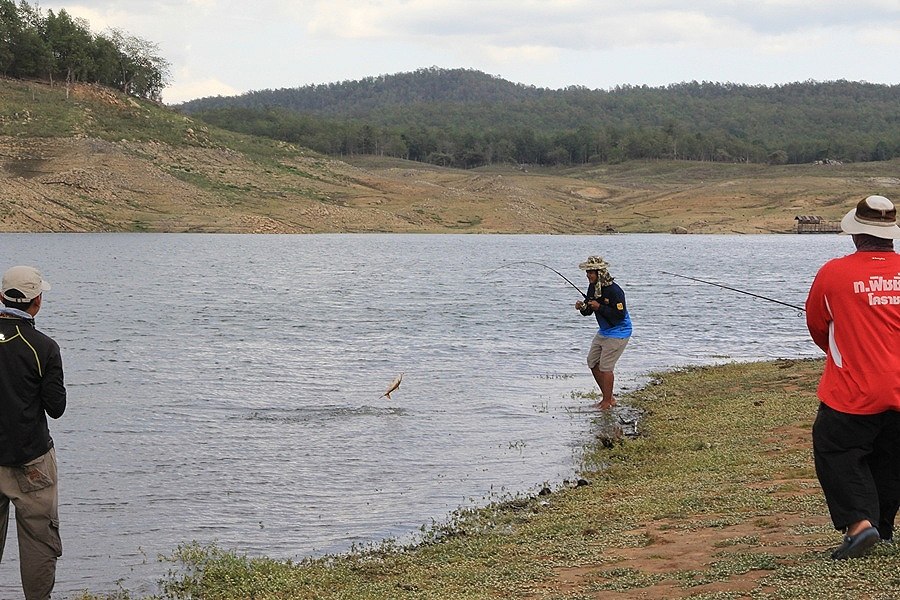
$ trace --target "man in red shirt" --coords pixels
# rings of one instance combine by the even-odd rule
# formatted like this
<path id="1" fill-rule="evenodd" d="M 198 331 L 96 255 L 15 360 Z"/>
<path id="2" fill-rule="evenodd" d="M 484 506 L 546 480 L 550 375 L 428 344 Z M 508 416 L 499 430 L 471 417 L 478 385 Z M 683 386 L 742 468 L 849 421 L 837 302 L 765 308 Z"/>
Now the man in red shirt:
<path id="1" fill-rule="evenodd" d="M 807 325 L 813 341 L 826 353 L 825 367 L 817 392 L 820 403 L 812 434 L 815 468 L 835 528 L 845 533 L 842 544 L 831 553 L 834 560 L 861 557 L 881 539 L 891 539 L 900 496 L 900 315 L 900 256 L 894 251 L 893 240 L 900 238 L 894 204 L 885 197 L 873 195 L 859 202 L 841 221 L 842 231 L 851 235 L 856 248 L 856 253 L 828 261 L 817 273 L 806 302 Z"/>

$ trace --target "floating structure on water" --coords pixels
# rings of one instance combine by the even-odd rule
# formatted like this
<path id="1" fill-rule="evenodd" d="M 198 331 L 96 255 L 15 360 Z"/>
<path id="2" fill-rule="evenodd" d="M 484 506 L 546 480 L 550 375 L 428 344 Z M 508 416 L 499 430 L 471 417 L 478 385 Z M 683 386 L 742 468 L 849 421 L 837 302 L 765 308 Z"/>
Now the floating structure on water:
<path id="1" fill-rule="evenodd" d="M 797 222 L 797 234 L 810 233 L 837 233 L 841 232 L 840 221 L 829 221 L 820 216 L 812 216 L 801 215 L 794 217 Z"/>

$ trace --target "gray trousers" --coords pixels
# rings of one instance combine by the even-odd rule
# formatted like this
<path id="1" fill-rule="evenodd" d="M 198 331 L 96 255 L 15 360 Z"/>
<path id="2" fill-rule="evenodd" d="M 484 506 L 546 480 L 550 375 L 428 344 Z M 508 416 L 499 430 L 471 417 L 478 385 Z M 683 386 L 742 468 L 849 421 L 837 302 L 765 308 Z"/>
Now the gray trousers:
<path id="1" fill-rule="evenodd" d="M 15 506 L 20 562 L 21 581 L 26 600 L 48 600 L 54 587 L 57 558 L 63 553 L 59 531 L 57 469 L 55 450 L 51 449 L 44 455 L 22 467 L 0 467 L 0 561 L 5 547 L 8 526 L 10 501 Z"/>

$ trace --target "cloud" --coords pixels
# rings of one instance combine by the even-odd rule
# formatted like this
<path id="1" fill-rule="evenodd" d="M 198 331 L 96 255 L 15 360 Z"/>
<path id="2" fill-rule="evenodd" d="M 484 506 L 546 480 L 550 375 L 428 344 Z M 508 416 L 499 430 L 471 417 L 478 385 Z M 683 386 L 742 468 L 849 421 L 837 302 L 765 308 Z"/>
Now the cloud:
<path id="1" fill-rule="evenodd" d="M 197 79 L 192 79 L 188 77 L 178 77 L 176 82 L 165 89 L 163 95 L 163 99 L 166 104 L 177 104 L 195 98 L 213 96 L 231 96 L 239 94 L 241 91 L 215 78 Z"/>
<path id="2" fill-rule="evenodd" d="M 488 45 L 482 49 L 487 55 L 489 59 L 499 64 L 510 63 L 515 63 L 526 61 L 544 63 L 557 61 L 560 57 L 560 51 L 556 48 L 545 46 L 492 46 Z"/>
<path id="3" fill-rule="evenodd" d="M 382 40 L 400 39 L 408 41 L 465 38 L 501 46 L 503 42 L 516 46 L 539 41 L 541 46 L 550 41 L 559 48 L 608 47 L 616 44 L 643 45 L 656 41 L 663 43 L 696 44 L 709 37 L 721 38 L 736 30 L 743 37 L 765 37 L 822 28 L 843 28 L 890 23 L 900 27 L 900 5 L 894 0 L 863 0 L 851 3 L 822 0 L 814 4 L 797 0 L 703 0 L 687 3 L 664 0 L 524 0 L 494 0 L 487 2 L 472 0 L 443 1 L 425 0 L 312 0 L 293 4 L 295 18 L 305 22 L 310 32 L 322 37 Z"/>
<path id="4" fill-rule="evenodd" d="M 109 26 L 126 27 L 130 23 L 148 22 L 157 16 L 181 15 L 180 19 L 168 23 L 175 31 L 186 22 L 199 22 L 197 12 L 208 18 L 210 24 L 226 20 L 275 24 L 287 16 L 305 32 L 324 39 L 365 39 L 382 42 L 468 39 L 499 46 L 545 45 L 534 41 L 551 39 L 558 48 L 577 48 L 590 39 L 596 48 L 616 44 L 644 44 L 657 38 L 664 43 L 688 43 L 704 39 L 712 32 L 736 31 L 762 37 L 802 32 L 810 29 L 876 27 L 900 28 L 900 4 L 895 0 L 858 0 L 852 3 L 841 0 L 818 0 L 815 4 L 802 0 L 698 0 L 688 3 L 671 0 L 405 0 L 257 0 L 249 13 L 246 4 L 220 0 L 120 0 L 112 4 L 106 0 L 81 0 L 77 4 L 65 5 L 66 11 L 89 20 L 97 30 Z M 60 5 L 52 3 L 41 6 L 59 9 Z"/>
<path id="5" fill-rule="evenodd" d="M 666 63 L 671 81 L 697 79 L 739 81 L 750 76 L 756 81 L 784 82 L 818 78 L 853 78 L 854 69 L 878 81 L 895 80 L 886 50 L 900 45 L 900 4 L 895 0 L 862 0 L 849 4 L 842 0 L 820 0 L 812 5 L 806 0 L 698 0 L 688 3 L 665 0 L 467 0 L 310 0 L 294 4 L 292 16 L 316 39 L 326 44 L 349 40 L 371 45 L 405 44 L 414 55 L 443 57 L 426 64 L 461 64 L 502 75 L 518 74 L 518 81 L 543 85 L 550 81 L 562 86 L 561 77 L 569 77 L 568 84 L 609 85 L 664 79 L 667 74 L 649 63 Z M 617 81 L 609 81 L 612 59 L 627 66 L 616 71 Z M 841 48 L 840 66 L 835 61 L 836 48 Z M 380 65 L 371 72 L 392 72 Z M 604 65 L 602 74 L 589 65 Z M 830 77 L 828 62 L 836 64 Z M 864 52 L 874 53 L 871 60 L 864 58 Z"/>
<path id="6" fill-rule="evenodd" d="M 859 44 L 872 47 L 874 51 L 891 52 L 896 52 L 900 45 L 900 28 L 887 26 L 874 26 L 858 32 L 857 37 Z"/>
<path id="7" fill-rule="evenodd" d="M 166 92 L 166 99 L 187 95 L 297 86 L 414 70 L 426 66 L 474 68 L 527 84 L 605 86 L 691 80 L 777 82 L 830 78 L 865 78 L 877 82 L 897 82 L 898 73 L 893 58 L 900 44 L 900 2 L 896 0 L 817 0 L 816 4 L 803 0 L 604 0 L 257 0 L 251 6 L 232 0 L 79 0 L 64 8 L 75 16 L 85 18 L 96 33 L 110 26 L 159 44 L 161 53 L 180 75 Z M 61 4 L 42 4 L 42 8 L 58 10 Z"/>
<path id="8" fill-rule="evenodd" d="M 86 20 L 90 26 L 90 30 L 96 34 L 110 27 L 121 27 L 121 23 L 128 21 L 128 13 L 125 11 L 121 11 L 113 9 L 105 9 L 93 8 L 89 5 L 75 4 L 57 6 L 44 4 L 40 6 L 44 11 L 51 10 L 57 13 L 64 8 L 69 14 Z"/>
<path id="9" fill-rule="evenodd" d="M 309 33 L 333 38 L 356 39 L 364 38 L 373 39 L 382 39 L 391 37 L 391 28 L 385 20 L 386 13 L 374 7 L 369 6 L 364 2 L 348 7 L 346 2 L 336 1 L 332 3 L 316 3 L 310 16 L 306 21 L 306 29 Z"/>

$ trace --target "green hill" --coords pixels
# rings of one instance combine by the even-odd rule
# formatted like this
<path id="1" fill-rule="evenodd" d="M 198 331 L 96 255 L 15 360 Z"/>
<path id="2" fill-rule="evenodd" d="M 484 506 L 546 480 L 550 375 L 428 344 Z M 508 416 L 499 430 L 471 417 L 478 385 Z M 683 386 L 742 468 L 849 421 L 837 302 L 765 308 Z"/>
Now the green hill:
<path id="1" fill-rule="evenodd" d="M 900 87 L 847 81 L 819 82 L 809 81 L 776 86 L 687 82 L 661 87 L 623 86 L 610 90 L 594 90 L 573 86 L 559 91 L 520 85 L 475 70 L 430 68 L 406 73 L 288 89 L 253 91 L 239 96 L 196 99 L 179 106 L 179 110 L 225 128 L 296 142 L 329 154 L 377 153 L 447 166 L 468 167 L 502 163 L 551 165 L 610 164 L 628 160 L 661 159 L 800 164 L 829 159 L 858 162 L 900 158 Z"/>
<path id="2" fill-rule="evenodd" d="M 224 130 L 150 101 L 132 98 L 108 88 L 75 84 L 67 87 L 0 78 L 0 191 L 6 207 L 0 218 L 0 231 L 167 231 L 304 233 L 309 232 L 379 232 L 554 233 L 663 232 L 678 228 L 691 232 L 791 232 L 797 214 L 816 214 L 835 219 L 856 199 L 874 192 L 897 198 L 899 160 L 821 165 L 779 165 L 661 160 L 549 167 L 526 167 L 501 164 L 464 170 L 374 155 L 347 156 L 341 161 L 291 143 Z"/>

